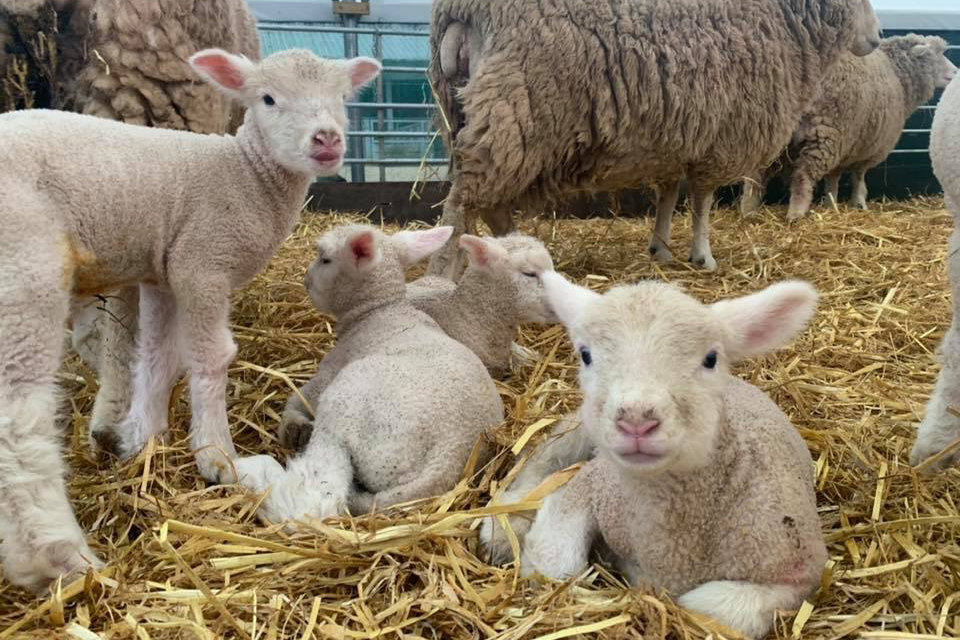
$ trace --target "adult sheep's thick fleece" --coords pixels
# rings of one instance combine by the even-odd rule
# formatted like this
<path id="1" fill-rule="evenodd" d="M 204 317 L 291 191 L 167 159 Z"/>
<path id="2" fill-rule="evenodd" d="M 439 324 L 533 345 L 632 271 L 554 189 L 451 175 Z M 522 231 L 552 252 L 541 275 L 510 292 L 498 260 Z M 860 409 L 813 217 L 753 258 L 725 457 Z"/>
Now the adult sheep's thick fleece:
<path id="1" fill-rule="evenodd" d="M 513 207 L 535 206 L 578 190 L 614 189 L 643 184 L 662 186 L 689 177 L 698 192 L 707 192 L 770 165 L 789 140 L 800 115 L 825 74 L 843 52 L 876 43 L 875 15 L 866 0 L 599 0 L 544 0 L 533 4 L 524 0 L 439 0 L 434 3 L 431 44 L 435 59 L 428 72 L 450 130 L 444 132 L 452 157 L 452 185 L 443 220 L 471 233 L 476 213 L 499 235 L 510 231 Z M 431 263 L 431 273 L 452 272 L 455 252 L 447 250 Z"/>

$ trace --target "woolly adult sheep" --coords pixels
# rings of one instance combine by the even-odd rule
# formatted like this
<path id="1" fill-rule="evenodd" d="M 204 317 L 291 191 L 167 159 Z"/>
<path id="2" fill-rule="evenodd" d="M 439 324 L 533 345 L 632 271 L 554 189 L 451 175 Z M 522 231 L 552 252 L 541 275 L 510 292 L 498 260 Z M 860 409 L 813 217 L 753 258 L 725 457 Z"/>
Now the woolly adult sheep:
<path id="1" fill-rule="evenodd" d="M 15 583 L 40 589 L 50 579 L 96 562 L 72 514 L 64 489 L 63 466 L 54 425 L 55 376 L 62 354 L 63 327 L 72 298 L 139 282 L 141 299 L 138 353 L 130 412 L 114 432 L 118 454 L 133 456 L 151 436 L 165 433 L 170 392 L 184 365 L 190 370 L 191 440 L 202 475 L 211 480 L 232 480 L 229 458 L 235 455 L 226 417 L 226 372 L 236 350 L 228 325 L 230 291 L 253 278 L 292 229 L 314 175 L 336 173 L 343 161 L 346 98 L 380 71 L 379 62 L 364 57 L 342 62 L 322 60 L 307 50 L 284 50 L 257 63 L 219 50 L 206 50 L 191 56 L 191 65 L 202 77 L 247 107 L 244 124 L 235 136 L 214 136 L 137 126 L 83 115 L 52 111 L 18 111 L 0 117 L 0 272 L 0 517 L 5 575 Z"/>
<path id="2" fill-rule="evenodd" d="M 804 216 L 809 210 L 815 187 L 821 178 L 826 178 L 825 197 L 837 203 L 839 178 L 848 170 L 852 175 L 851 205 L 865 209 L 867 194 L 865 173 L 885 159 L 896 145 L 907 118 L 920 106 L 932 98 L 936 89 L 947 87 L 957 69 L 945 56 L 947 44 L 941 37 L 912 35 L 884 38 L 877 50 L 865 57 L 845 55 L 824 80 L 821 95 L 803 115 L 787 151 L 774 168 L 755 186 L 751 181 L 746 184 L 741 210 L 748 213 L 759 205 L 761 186 L 774 172 L 791 171 L 791 195 L 787 218 L 792 220 Z"/>
<path id="3" fill-rule="evenodd" d="M 656 259 L 668 259 L 669 225 L 679 179 L 691 180 L 694 217 L 693 261 L 709 270 L 716 266 L 709 245 L 709 217 L 714 189 L 770 165 L 788 141 L 801 113 L 822 77 L 846 49 L 865 56 L 879 41 L 877 20 L 868 0 L 601 0 L 545 0 L 536 4 L 520 0 L 439 0 L 433 4 L 430 78 L 449 129 L 443 132 L 452 157 L 451 189 L 444 206 L 443 223 L 473 234 L 477 215 L 499 236 L 511 231 L 513 208 L 535 206 L 579 190 L 617 189 L 646 183 L 661 191 L 657 233 L 649 246 Z M 431 262 L 430 274 L 454 276 L 460 266 L 455 237 Z"/>
<path id="4" fill-rule="evenodd" d="M 960 436 L 960 418 L 954 412 L 960 410 L 960 76 L 950 83 L 939 102 L 932 125 L 930 144 L 930 153 L 935 175 L 943 187 L 947 209 L 954 215 L 954 230 L 951 236 L 947 255 L 948 269 L 953 305 L 953 317 L 940 349 L 942 368 L 925 412 L 910 459 L 912 464 L 917 464 L 942 451 Z M 960 462 L 960 449 L 939 460 L 941 465 Z"/>
<path id="5" fill-rule="evenodd" d="M 553 271 L 542 276 L 549 300 L 566 328 L 582 361 L 579 376 L 583 399 L 578 418 L 583 426 L 563 436 L 551 458 L 579 457 L 592 447 L 596 453 L 569 482 L 546 498 L 524 538 L 521 559 L 523 574 L 538 572 L 554 578 L 572 578 L 586 569 L 590 548 L 601 539 L 632 584 L 642 584 L 671 591 L 683 606 L 708 615 L 752 638 L 762 637 L 772 626 L 776 609 L 794 609 L 817 588 L 827 556 L 816 508 L 812 460 L 804 442 L 786 417 L 762 390 L 730 374 L 731 363 L 783 346 L 805 327 L 815 308 L 816 292 L 806 283 L 785 282 L 744 297 L 704 305 L 669 284 L 650 282 L 615 288 L 602 295 L 570 283 Z"/>
<path id="6" fill-rule="evenodd" d="M 348 508 L 355 515 L 452 490 L 479 438 L 502 420 L 502 405 L 495 386 L 478 357 L 465 346 L 447 335 L 428 315 L 414 308 L 406 297 L 404 269 L 441 247 L 453 231 L 448 227 L 386 236 L 367 224 L 334 228 L 317 241 L 317 257 L 308 270 L 305 286 L 317 309 L 337 316 L 338 341 L 301 392 L 315 406 L 312 433 L 304 451 L 290 460 L 285 470 L 272 456 L 262 455 L 238 459 L 235 466 L 241 482 L 256 492 L 269 492 L 260 504 L 260 514 L 273 521 L 330 516 Z M 292 396 L 285 413 L 310 414 L 297 396 Z"/>

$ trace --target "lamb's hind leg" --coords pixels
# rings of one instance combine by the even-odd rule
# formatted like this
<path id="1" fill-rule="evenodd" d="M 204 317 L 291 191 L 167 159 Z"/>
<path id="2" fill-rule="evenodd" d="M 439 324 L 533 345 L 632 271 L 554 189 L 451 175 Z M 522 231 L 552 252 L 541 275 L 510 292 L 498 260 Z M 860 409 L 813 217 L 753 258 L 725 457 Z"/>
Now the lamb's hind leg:
<path id="1" fill-rule="evenodd" d="M 5 578 L 16 584 L 40 592 L 55 578 L 101 565 L 88 546 L 68 499 L 65 484 L 66 469 L 61 450 L 61 438 L 54 421 L 57 403 L 55 378 L 63 353 L 63 339 L 69 308 L 70 267 L 64 242 L 47 228 L 36 228 L 28 235 L 14 223 L 0 238 L 0 346 L 0 536 Z"/>
<path id="2" fill-rule="evenodd" d="M 74 317 L 73 347 L 98 374 L 99 386 L 90 421 L 90 439 L 94 446 L 110 452 L 117 452 L 115 428 L 126 416 L 129 410 L 132 394 L 136 347 L 135 337 L 138 329 L 139 301 L 139 287 L 128 287 L 87 304 L 79 315 Z"/>
<path id="3" fill-rule="evenodd" d="M 152 436 L 166 433 L 168 426 L 169 398 L 173 387 L 182 370 L 178 344 L 176 305 L 172 296 L 167 290 L 144 284 L 140 289 L 140 311 L 138 327 L 138 343 L 133 380 L 133 390 L 128 413 L 124 420 L 111 430 L 101 431 L 94 439 L 99 445 L 112 447 L 110 451 L 125 459 L 138 453 Z"/>
<path id="4" fill-rule="evenodd" d="M 737 581 L 712 581 L 704 584 L 680 596 L 677 601 L 683 607 L 704 614 L 733 629 L 739 631 L 748 637 L 756 639 L 763 638 L 773 626 L 775 611 L 794 609 L 801 603 L 808 589 L 796 585 L 776 584 L 768 585 Z"/>

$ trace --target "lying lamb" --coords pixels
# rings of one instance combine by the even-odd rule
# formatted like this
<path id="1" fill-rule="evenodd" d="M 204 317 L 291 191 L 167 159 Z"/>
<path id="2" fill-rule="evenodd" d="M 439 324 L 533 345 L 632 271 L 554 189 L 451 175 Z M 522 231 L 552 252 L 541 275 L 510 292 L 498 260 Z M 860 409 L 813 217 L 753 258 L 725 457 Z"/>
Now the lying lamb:
<path id="1" fill-rule="evenodd" d="M 457 233 L 474 232 L 477 215 L 499 236 L 513 229 L 512 212 L 519 207 L 536 207 L 580 191 L 614 190 L 637 185 L 654 185 L 659 192 L 658 225 L 649 250 L 658 259 L 669 259 L 670 222 L 679 179 L 690 179 L 694 219 L 692 261 L 709 270 L 716 266 L 709 244 L 709 220 L 714 190 L 770 165 L 790 139 L 800 115 L 825 74 L 847 49 L 864 56 L 879 42 L 878 24 L 869 0 L 605 0 L 587 3 L 580 0 L 502 0 L 436 0 L 433 4 L 430 79 L 450 130 L 442 129 L 452 158 L 451 189 L 444 206 L 443 223 L 455 225 Z M 459 273 L 459 254 L 455 238 L 430 261 L 430 274 L 453 277 Z"/>
<path id="2" fill-rule="evenodd" d="M 817 182 L 826 177 L 826 201 L 838 202 L 839 179 L 844 172 L 851 171 L 853 179 L 850 205 L 863 209 L 867 207 L 866 172 L 882 162 L 896 146 L 906 121 L 917 108 L 931 99 L 936 89 L 947 87 L 957 69 L 945 56 L 947 44 L 941 37 L 908 35 L 883 39 L 877 50 L 865 57 L 845 55 L 824 81 L 820 97 L 804 114 L 788 149 L 777 164 L 758 181 L 747 181 L 740 209 L 746 213 L 758 208 L 763 189 L 773 174 L 792 170 L 790 203 L 787 218 L 791 220 L 803 217 L 809 210 Z"/>
<path id="3" fill-rule="evenodd" d="M 485 431 L 501 423 L 504 411 L 495 386 L 477 355 L 445 334 L 431 318 L 411 305 L 405 294 L 405 268 L 441 248 L 453 231 L 450 227 L 385 235 L 368 225 L 338 227 L 317 240 L 318 255 L 306 275 L 306 288 L 316 308 L 338 317 L 338 341 L 302 391 L 304 397 L 317 398 L 314 426 L 305 451 L 289 461 L 286 471 L 272 456 L 262 455 L 238 459 L 235 466 L 241 483 L 258 493 L 268 492 L 260 507 L 260 515 L 276 522 L 307 517 L 323 517 L 349 510 L 354 514 L 446 492 L 456 484 L 472 450 Z M 286 412 L 309 413 L 297 396 L 292 396 Z"/>
<path id="4" fill-rule="evenodd" d="M 346 97 L 380 72 L 379 62 L 364 57 L 342 62 L 326 61 L 303 49 L 280 52 L 258 63 L 215 49 L 196 53 L 189 62 L 203 78 L 247 107 L 245 122 L 235 137 L 148 128 L 83 115 L 51 111 L 17 111 L 0 116 L 0 288 L 0 487 L 0 532 L 6 576 L 14 583 L 40 589 L 50 580 L 97 562 L 73 516 L 64 488 L 64 468 L 54 423 L 56 400 L 55 376 L 62 356 L 64 327 L 72 298 L 137 283 L 141 286 L 140 340 L 130 412 L 114 432 L 117 453 L 127 458 L 138 452 L 150 436 L 166 432 L 169 394 L 185 363 L 190 370 L 191 440 L 201 472 L 206 479 L 230 478 L 229 458 L 235 455 L 227 421 L 225 398 L 228 366 L 236 350 L 228 325 L 230 292 L 256 275 L 296 223 L 311 177 L 335 172 L 342 163 Z"/>
<path id="5" fill-rule="evenodd" d="M 415 307 L 431 316 L 447 334 L 467 346 L 477 354 L 494 377 L 499 377 L 508 372 L 513 341 L 518 325 L 525 322 L 544 323 L 557 322 L 547 302 L 540 279 L 542 273 L 553 270 L 553 263 L 548 251 L 539 240 L 519 233 L 498 238 L 482 238 L 471 235 L 462 235 L 458 245 L 467 252 L 468 267 L 457 283 L 438 276 L 425 276 L 407 285 L 407 297 Z"/>
<path id="6" fill-rule="evenodd" d="M 534 463 L 531 474 L 545 475 L 554 466 L 595 455 L 567 484 L 546 498 L 523 540 L 522 571 L 558 578 L 574 577 L 586 568 L 592 543 L 601 537 L 631 582 L 668 590 L 687 608 L 704 613 L 749 636 L 762 637 L 772 626 L 775 610 L 796 608 L 817 586 L 827 556 L 816 509 L 811 457 L 804 443 L 782 412 L 761 390 L 729 374 L 729 363 L 783 346 L 804 328 L 813 312 L 817 295 L 807 283 L 784 282 L 745 297 L 705 306 L 670 285 L 652 282 L 614 288 L 604 296 L 570 283 L 554 272 L 542 276 L 548 297 L 568 331 L 582 361 L 579 377 L 584 398 L 579 414 L 582 428 L 561 427 L 561 434 Z M 489 542 L 490 526 L 483 531 Z"/>
<path id="7" fill-rule="evenodd" d="M 910 458 L 912 464 L 917 464 L 943 450 L 960 436 L 960 418 L 955 412 L 960 411 L 960 75 L 949 84 L 940 101 L 933 120 L 930 141 L 930 153 L 935 175 L 943 187 L 946 206 L 954 217 L 954 230 L 951 236 L 947 256 L 949 277 L 953 302 L 953 317 L 941 347 L 942 368 L 922 422 Z M 952 454 L 940 459 L 939 465 L 960 463 L 960 450 L 954 450 Z"/>

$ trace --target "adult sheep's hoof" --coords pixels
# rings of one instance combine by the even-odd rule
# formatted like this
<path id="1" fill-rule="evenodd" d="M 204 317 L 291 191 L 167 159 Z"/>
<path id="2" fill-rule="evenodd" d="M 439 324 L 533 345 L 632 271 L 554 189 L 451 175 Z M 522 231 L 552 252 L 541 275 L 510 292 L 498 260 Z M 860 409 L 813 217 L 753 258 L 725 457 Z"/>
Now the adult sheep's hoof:
<path id="1" fill-rule="evenodd" d="M 652 259 L 662 263 L 668 263 L 673 261 L 673 257 L 672 252 L 668 249 L 666 245 L 656 238 L 654 238 L 648 247 L 648 252 Z"/>
<path id="2" fill-rule="evenodd" d="M 691 262 L 698 267 L 704 269 L 705 271 L 712 272 L 716 270 L 717 264 L 712 255 L 697 255 L 695 254 L 691 256 L 690 261 Z"/>

